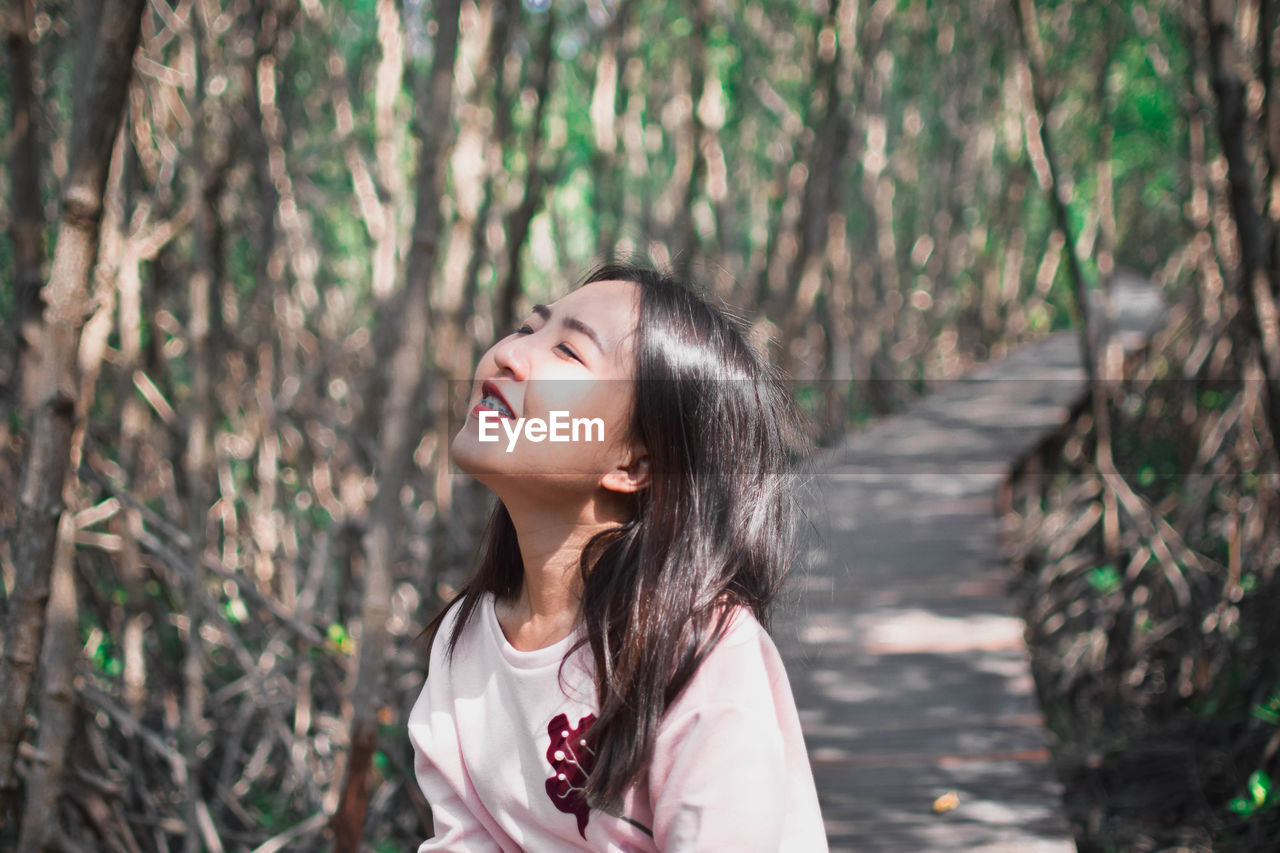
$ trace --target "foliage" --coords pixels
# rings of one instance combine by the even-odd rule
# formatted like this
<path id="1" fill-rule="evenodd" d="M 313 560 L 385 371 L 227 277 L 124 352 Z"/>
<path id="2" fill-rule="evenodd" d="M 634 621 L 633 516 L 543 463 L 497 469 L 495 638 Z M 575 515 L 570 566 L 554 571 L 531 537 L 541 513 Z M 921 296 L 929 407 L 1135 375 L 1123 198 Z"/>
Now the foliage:
<path id="1" fill-rule="evenodd" d="M 1280 668 L 1276 664 L 1275 605 L 1280 599 L 1280 478 L 1259 403 L 1260 384 L 1237 379 L 1242 366 L 1229 361 L 1198 366 L 1187 358 L 1222 331 L 1179 305 L 1173 323 L 1155 339 L 1152 351 L 1110 395 L 1117 469 L 1144 508 L 1136 516 L 1119 501 L 1119 551 L 1109 553 L 1105 545 L 1108 481 L 1094 465 L 1094 420 L 1086 413 L 1043 455 L 1052 477 L 1023 477 L 1014 506 L 1018 532 L 1011 541 L 1012 555 L 1024 566 L 1020 596 L 1029 624 L 1037 686 L 1057 743 L 1056 758 L 1080 844 L 1091 849 L 1155 850 L 1173 846 L 1200 851 L 1253 850 L 1280 831 L 1273 785 L 1280 734 Z"/>

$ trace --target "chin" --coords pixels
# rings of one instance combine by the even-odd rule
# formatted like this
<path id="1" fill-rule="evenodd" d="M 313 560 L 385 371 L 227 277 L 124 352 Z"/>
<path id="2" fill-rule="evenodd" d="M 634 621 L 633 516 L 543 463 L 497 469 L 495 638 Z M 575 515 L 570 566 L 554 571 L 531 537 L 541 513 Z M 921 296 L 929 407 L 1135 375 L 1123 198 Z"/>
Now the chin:
<path id="1" fill-rule="evenodd" d="M 450 458 L 463 471 L 483 481 L 485 473 L 495 469 L 495 463 L 500 463 L 501 448 L 497 448 L 497 454 L 493 454 L 494 446 L 479 444 L 473 428 L 469 431 L 470 424 L 464 424 L 450 444 Z"/>
<path id="2" fill-rule="evenodd" d="M 513 470 L 517 462 L 499 443 L 491 444 L 480 444 L 473 428 L 468 432 L 468 425 L 464 425 L 450 444 L 450 455 L 454 464 L 462 471 L 468 474 L 500 495 L 510 489 L 512 485 L 523 481 L 527 482 L 538 479 L 535 474 Z"/>

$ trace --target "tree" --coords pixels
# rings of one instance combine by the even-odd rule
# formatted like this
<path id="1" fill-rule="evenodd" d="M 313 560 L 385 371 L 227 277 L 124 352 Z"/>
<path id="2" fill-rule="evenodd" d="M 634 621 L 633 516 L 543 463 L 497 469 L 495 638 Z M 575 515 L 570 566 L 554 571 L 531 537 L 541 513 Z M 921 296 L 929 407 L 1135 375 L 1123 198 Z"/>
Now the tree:
<path id="1" fill-rule="evenodd" d="M 72 436 L 78 388 L 75 362 L 103 211 L 103 192 L 140 32 L 141 0 L 108 0 L 96 28 L 87 28 L 77 60 L 86 85 L 77 99 L 53 265 L 44 292 L 45 305 L 38 356 L 37 403 L 18 496 L 18 532 L 14 544 L 15 587 L 5 630 L 4 654 L 0 659 L 0 682 L 7 686 L 0 704 L 0 792 L 11 792 L 14 786 L 13 764 L 25 725 L 25 711 L 39 655 L 63 493 L 71 463 Z"/>

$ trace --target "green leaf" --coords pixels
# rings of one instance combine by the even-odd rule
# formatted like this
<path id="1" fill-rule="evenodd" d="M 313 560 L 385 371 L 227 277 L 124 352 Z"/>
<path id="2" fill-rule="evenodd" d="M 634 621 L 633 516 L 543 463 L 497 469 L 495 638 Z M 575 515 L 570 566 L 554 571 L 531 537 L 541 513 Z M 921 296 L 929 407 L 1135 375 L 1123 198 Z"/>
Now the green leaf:
<path id="1" fill-rule="evenodd" d="M 335 650 L 343 654 L 351 654 L 354 649 L 354 643 L 344 626 L 336 622 L 330 624 L 327 630 L 328 645 L 331 650 Z"/>
<path id="2" fill-rule="evenodd" d="M 1280 725 L 1280 711 L 1267 705 L 1258 704 L 1254 706 L 1251 711 L 1251 716 L 1264 722 L 1274 725 Z M 1270 704 L 1275 704 L 1274 698 Z"/>
<path id="3" fill-rule="evenodd" d="M 1252 803 L 1242 798 L 1233 798 L 1228 805 L 1228 809 L 1234 813 L 1244 817 L 1249 817 L 1256 810 Z"/>
<path id="4" fill-rule="evenodd" d="M 1091 587 L 1097 592 L 1104 595 L 1114 592 L 1120 588 L 1122 581 L 1120 574 L 1112 564 L 1092 568 L 1088 573 L 1087 580 Z"/>
<path id="5" fill-rule="evenodd" d="M 1251 775 L 1248 781 L 1248 791 L 1255 807 L 1260 807 L 1267 802 L 1272 786 L 1272 780 L 1266 772 L 1258 770 Z"/>

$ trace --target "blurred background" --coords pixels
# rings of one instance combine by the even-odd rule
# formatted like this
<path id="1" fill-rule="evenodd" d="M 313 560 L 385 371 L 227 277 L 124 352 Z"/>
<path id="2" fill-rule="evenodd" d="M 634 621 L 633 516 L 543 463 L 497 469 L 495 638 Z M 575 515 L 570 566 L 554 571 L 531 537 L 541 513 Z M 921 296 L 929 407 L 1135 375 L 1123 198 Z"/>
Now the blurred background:
<path id="1" fill-rule="evenodd" d="M 5 634 L 0 667 L 0 844 L 25 850 L 402 850 L 425 837 L 428 811 L 415 786 L 404 721 L 422 681 L 420 630 L 462 579 L 486 498 L 447 464 L 451 409 L 480 352 L 516 324 L 532 302 L 554 300 L 596 263 L 623 254 L 692 276 L 741 315 L 794 383 L 820 446 L 1020 343 L 1086 324 L 1090 294 L 1105 294 L 1118 269 L 1151 278 L 1175 308 L 1131 387 L 1093 360 L 1094 402 L 1024 513 L 1031 570 L 1080 582 L 1052 588 L 1073 612 L 1045 632 L 1044 656 L 1068 719 L 1092 719 L 1112 734 L 1165 721 L 1235 768 L 1220 792 L 1185 783 L 1133 838 L 1256 837 L 1275 822 L 1280 683 L 1276 619 L 1276 437 L 1280 432 L 1276 222 L 1280 219 L 1280 117 L 1274 73 L 1280 57 L 1275 0 L 962 0 L 692 0 L 347 0 L 6 0 L 0 189 L 0 512 Z M 1108 473 L 1133 483 L 1180 573 L 1195 560 L 1194 598 L 1151 594 L 1145 576 L 1123 583 L 1125 530 L 1110 528 L 1106 489 L 1074 488 Z M 1081 635 L 1099 655 L 1061 655 Z M 1073 552 L 1091 556 L 1054 575 Z"/>

